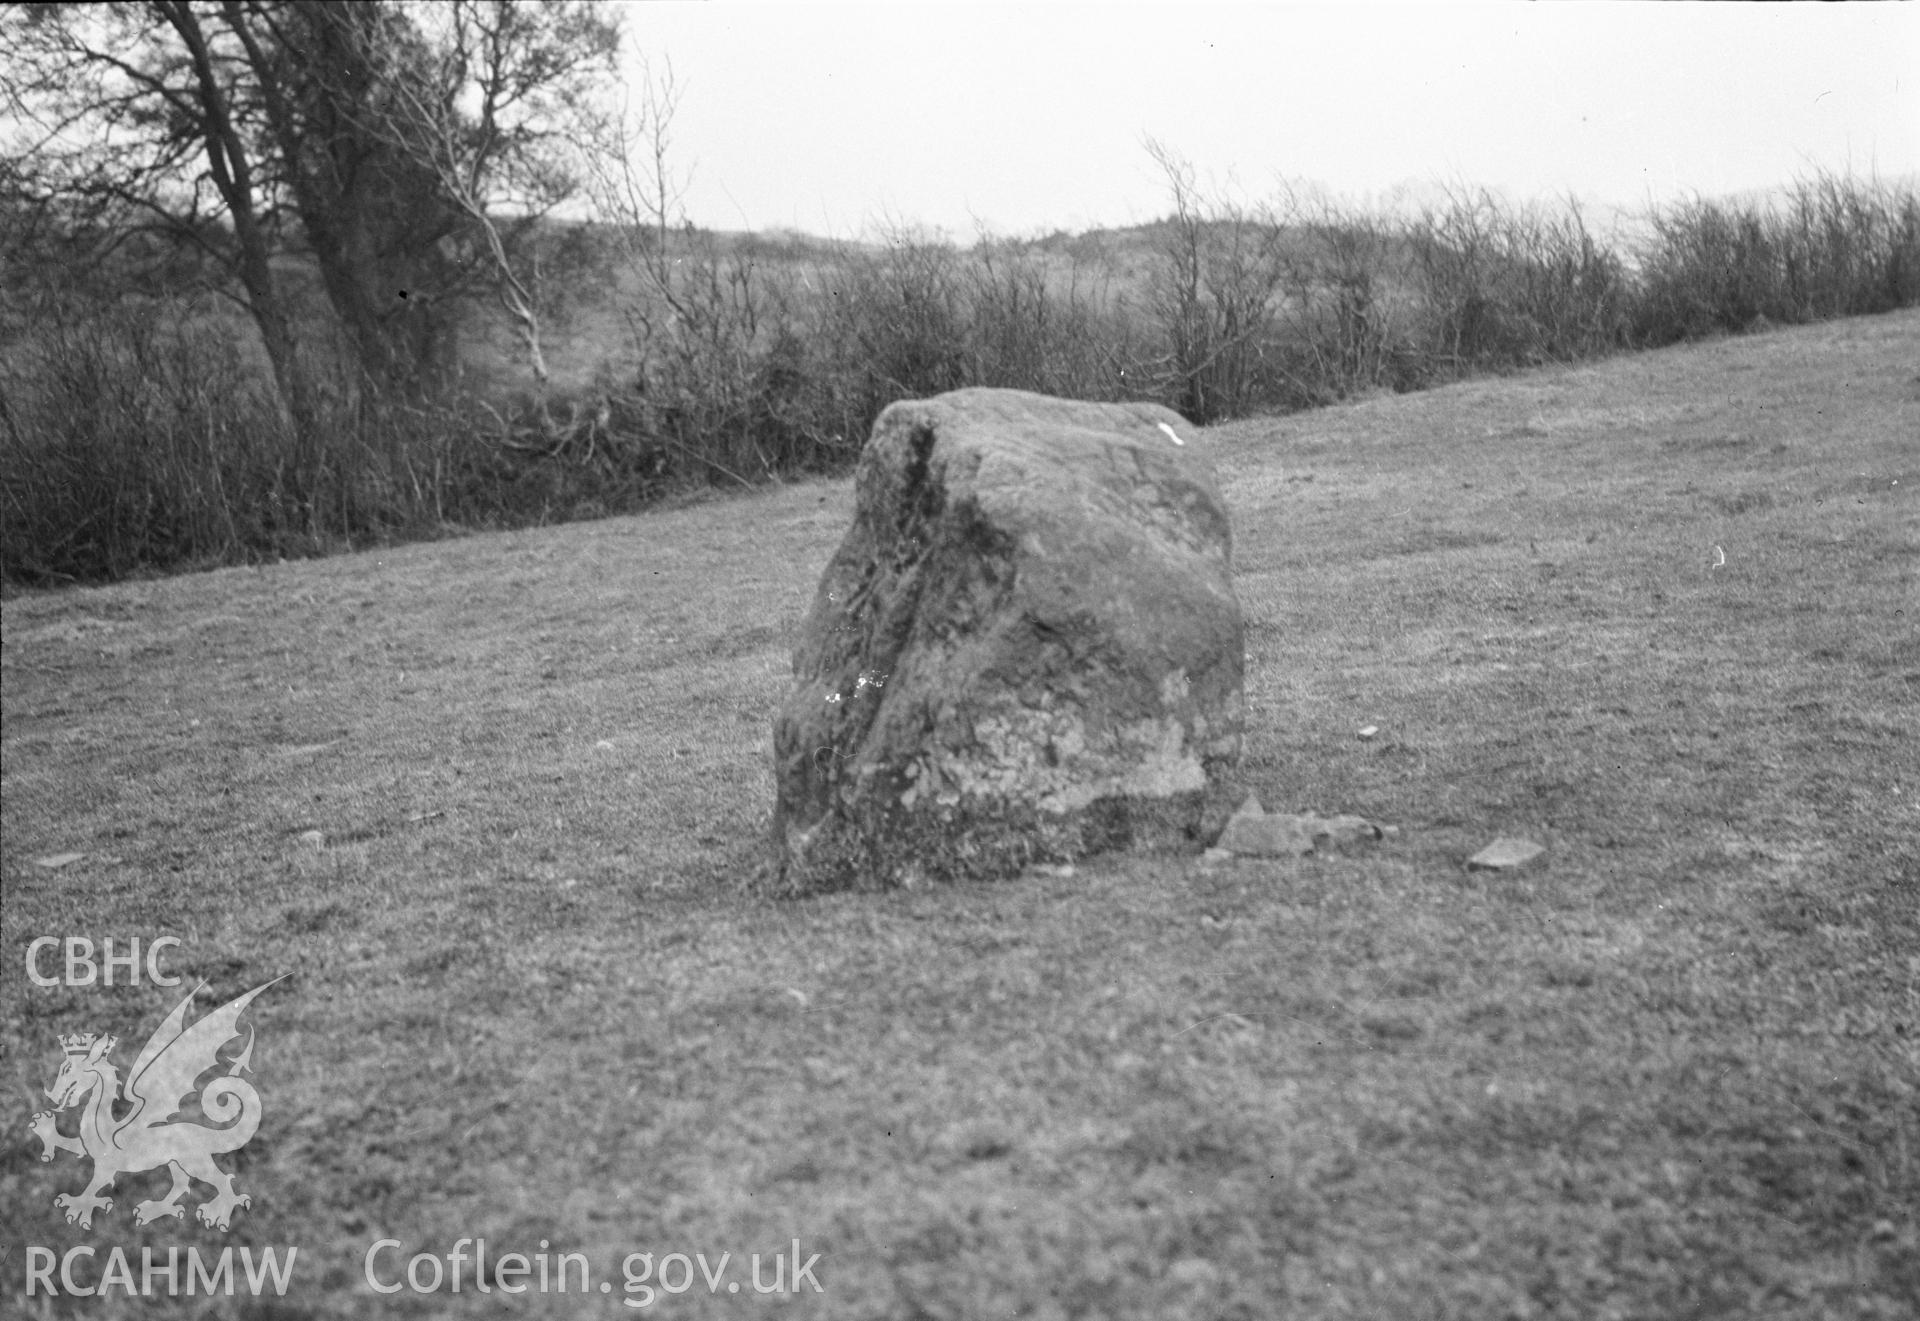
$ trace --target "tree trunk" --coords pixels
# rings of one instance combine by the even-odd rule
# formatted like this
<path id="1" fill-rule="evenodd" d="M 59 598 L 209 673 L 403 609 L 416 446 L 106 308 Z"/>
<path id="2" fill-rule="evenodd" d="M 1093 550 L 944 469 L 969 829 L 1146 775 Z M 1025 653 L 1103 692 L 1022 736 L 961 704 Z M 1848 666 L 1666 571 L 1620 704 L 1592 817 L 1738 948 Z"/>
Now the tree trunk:
<path id="1" fill-rule="evenodd" d="M 268 237 L 257 217 L 252 166 L 244 142 L 235 124 L 200 17 L 185 0 L 155 0 L 154 9 L 180 36 L 188 52 L 206 121 L 206 148 L 210 177 L 230 210 L 237 250 L 237 271 L 248 298 L 249 308 L 261 333 L 284 412 L 299 426 L 307 422 L 307 401 L 296 334 L 272 269 Z"/>
<path id="2" fill-rule="evenodd" d="M 268 263 L 264 259 L 258 262 L 258 272 L 252 269 L 256 264 L 247 253 L 243 259 L 242 282 L 247 291 L 249 308 L 261 335 L 284 412 L 297 426 L 305 426 L 310 420 L 310 398 L 297 335 Z"/>
<path id="3" fill-rule="evenodd" d="M 279 11 L 270 18 L 236 0 L 225 0 L 227 20 L 247 51 L 279 149 L 289 186 L 327 294 L 365 378 L 380 392 L 429 393 L 437 386 L 452 356 L 454 338 L 450 309 L 437 296 L 453 279 L 436 246 L 457 224 L 439 192 L 437 177 L 382 141 L 371 125 L 372 92 L 380 80 L 366 56 L 383 38 L 378 6 L 321 0 Z"/>

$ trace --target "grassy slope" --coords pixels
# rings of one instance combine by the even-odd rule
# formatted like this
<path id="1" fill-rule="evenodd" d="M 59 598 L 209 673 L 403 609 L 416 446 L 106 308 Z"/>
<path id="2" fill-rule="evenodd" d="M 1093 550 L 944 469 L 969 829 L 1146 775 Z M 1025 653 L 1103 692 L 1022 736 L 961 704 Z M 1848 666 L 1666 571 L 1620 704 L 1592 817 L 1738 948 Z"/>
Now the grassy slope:
<path id="1" fill-rule="evenodd" d="M 1914 717 L 1920 706 L 1920 314 L 1905 313 L 1469 385 L 1205 433 L 1228 483 L 1249 632 L 1250 778 L 1270 807 L 1361 811 L 1404 828 L 1372 853 L 1289 863 L 1116 859 L 997 886 L 774 903 L 741 892 L 769 808 L 768 719 L 786 684 L 785 645 L 851 509 L 845 483 L 810 485 L 640 517 L 7 601 L 4 618 L 4 952 L 10 1012 L 0 1030 L 0 1227 L 7 1294 L 20 1289 L 19 1245 L 221 1243 L 175 1223 L 135 1230 L 128 1207 L 162 1182 L 144 1175 L 89 1237 L 59 1222 L 48 1200 L 81 1180 L 19 1140 L 57 1061 L 56 1032 L 117 1031 L 123 1066 L 177 992 L 28 988 L 20 959 L 34 934 L 179 935 L 172 965 L 222 998 L 289 972 L 252 1010 L 267 1124 L 233 1162 L 254 1201 L 225 1242 L 300 1245 L 300 1278 L 277 1315 L 496 1315 L 500 1297 L 374 1300 L 360 1283 L 361 1255 L 380 1236 L 443 1255 L 457 1237 L 587 1251 L 603 1279 L 627 1250 L 752 1253 L 801 1240 L 828 1292 L 789 1311 L 819 1317 L 1896 1317 L 1920 1300 L 1920 770 Z M 1551 851 L 1521 874 L 1467 874 L 1460 860 L 1500 833 L 1530 833 Z M 696 1288 L 655 1308 L 675 1316 L 759 1315 L 770 1303 Z M 612 1300 L 526 1295 L 514 1316 L 626 1315 Z M 90 856 L 58 871 L 32 859 L 73 849 Z"/>

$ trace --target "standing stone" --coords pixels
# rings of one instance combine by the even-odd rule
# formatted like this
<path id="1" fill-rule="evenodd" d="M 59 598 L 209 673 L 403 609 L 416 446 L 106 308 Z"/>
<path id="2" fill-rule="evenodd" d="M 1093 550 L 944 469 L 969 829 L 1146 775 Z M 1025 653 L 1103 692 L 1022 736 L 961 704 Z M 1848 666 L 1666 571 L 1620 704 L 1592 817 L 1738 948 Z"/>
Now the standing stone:
<path id="1" fill-rule="evenodd" d="M 797 685 L 774 721 L 775 849 L 781 882 L 793 892 L 1011 874 L 1031 863 L 1060 863 L 1108 849 L 1196 844 L 1226 816 L 1222 773 L 1238 759 L 1244 719 L 1244 627 L 1230 577 L 1230 522 L 1210 463 L 1181 438 L 1191 430 L 1180 416 L 1153 404 L 1086 404 L 1010 390 L 970 389 L 887 408 L 858 462 L 854 523 L 826 569 L 793 656 Z"/>

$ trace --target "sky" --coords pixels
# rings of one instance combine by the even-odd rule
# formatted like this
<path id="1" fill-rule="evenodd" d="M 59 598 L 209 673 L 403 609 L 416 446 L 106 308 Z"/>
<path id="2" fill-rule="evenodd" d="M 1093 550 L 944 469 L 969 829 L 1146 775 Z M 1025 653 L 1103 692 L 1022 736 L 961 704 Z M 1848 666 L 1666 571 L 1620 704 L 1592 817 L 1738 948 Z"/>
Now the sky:
<path id="1" fill-rule="evenodd" d="M 1169 211 L 1166 180 L 1144 147 L 1150 137 L 1190 163 L 1207 191 L 1260 201 L 1287 183 L 1315 186 L 1350 204 L 1373 206 L 1455 184 L 1491 187 L 1515 202 L 1573 196 L 1592 206 L 1637 210 L 1684 195 L 1720 196 L 1776 186 L 1821 169 L 1892 178 L 1920 174 L 1920 5 L 1730 5 L 1621 3 L 1019 4 L 764 4 L 646 0 L 628 5 L 629 89 L 670 65 L 681 95 L 671 127 L 668 170 L 684 179 L 687 217 L 705 227 L 854 237 L 889 224 L 1021 236 L 1145 222 Z"/>

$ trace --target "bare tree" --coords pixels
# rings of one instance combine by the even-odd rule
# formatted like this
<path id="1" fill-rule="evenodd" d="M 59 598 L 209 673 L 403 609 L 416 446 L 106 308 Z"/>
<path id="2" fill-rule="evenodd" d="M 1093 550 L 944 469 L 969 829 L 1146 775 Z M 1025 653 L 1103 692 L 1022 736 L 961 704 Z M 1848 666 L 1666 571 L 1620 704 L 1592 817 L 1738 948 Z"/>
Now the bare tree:
<path id="1" fill-rule="evenodd" d="M 629 406 L 649 436 L 672 452 L 742 485 L 752 484 L 743 471 L 772 471 L 772 463 L 758 439 L 767 422 L 761 343 L 791 334 L 790 308 L 768 287 L 752 251 L 737 247 L 725 252 L 716 237 L 692 225 L 681 203 L 690 177 L 672 166 L 672 127 L 682 90 L 669 64 L 643 70 L 637 100 L 598 120 L 581 156 L 588 167 L 587 184 L 597 214 L 610 223 L 644 292 L 626 308 L 638 359 Z"/>
<path id="2" fill-rule="evenodd" d="M 437 194 L 461 219 L 475 257 L 522 336 L 532 370 L 543 392 L 548 379 L 535 281 L 518 243 L 544 217 L 581 190 L 578 151 L 604 117 L 593 98 L 601 82 L 612 75 L 620 38 L 617 18 L 598 6 L 576 3 L 525 4 L 507 0 L 451 0 L 435 9 L 406 11 L 415 31 L 397 34 L 365 24 L 351 26 L 354 60 L 374 71 L 386 95 L 377 105 L 351 99 L 361 110 L 360 127 L 433 181 Z"/>
<path id="3" fill-rule="evenodd" d="M 6 11 L 0 42 L 16 52 L 15 94 L 37 129 L 12 164 L 42 199 L 64 198 L 73 214 L 122 232 L 158 227 L 171 237 L 201 246 L 234 277 L 262 338 L 283 401 L 296 405 L 301 393 L 292 318 L 272 260 L 279 217 L 263 175 L 255 100 L 239 73 L 245 62 L 215 11 L 176 0 L 153 0 L 141 5 L 14 7 Z M 224 219 L 224 233 L 205 223 L 214 214 Z"/>
<path id="4" fill-rule="evenodd" d="M 1148 299 L 1166 343 L 1164 395 L 1185 415 L 1199 423 L 1244 411 L 1259 388 L 1260 356 L 1273 328 L 1279 294 L 1287 274 L 1283 224 L 1270 208 L 1250 208 L 1228 198 L 1208 198 L 1199 187 L 1191 164 L 1167 147 L 1150 139 L 1145 148 L 1167 178 L 1174 209 L 1163 225 Z"/>
<path id="5" fill-rule="evenodd" d="M 258 327 L 283 398 L 297 408 L 303 387 L 294 315 L 272 258 L 299 245 L 310 249 L 329 300 L 368 376 L 381 385 L 418 384 L 444 353 L 447 327 L 421 311 L 485 270 L 500 284 L 507 309 L 531 332 L 537 372 L 543 371 L 531 297 L 511 258 L 516 239 L 574 188 L 564 163 L 568 117 L 589 115 L 592 95 L 611 71 L 620 36 L 616 14 L 586 3 L 453 0 L 432 7 L 349 0 L 147 0 L 105 5 L 11 6 L 0 17 L 0 45 L 15 53 L 6 90 L 26 130 L 1 171 L 27 195 L 60 203 L 118 236 L 142 227 L 197 246 L 218 262 Z"/>

